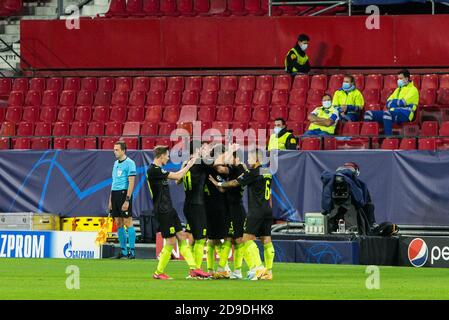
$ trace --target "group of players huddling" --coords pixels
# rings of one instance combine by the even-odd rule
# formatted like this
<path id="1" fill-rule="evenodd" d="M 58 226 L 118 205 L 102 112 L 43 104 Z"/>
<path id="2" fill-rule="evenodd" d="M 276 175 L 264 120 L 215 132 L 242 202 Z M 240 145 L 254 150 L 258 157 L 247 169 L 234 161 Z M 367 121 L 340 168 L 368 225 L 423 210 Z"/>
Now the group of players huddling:
<path id="1" fill-rule="evenodd" d="M 248 167 L 241 161 L 243 152 L 237 144 L 231 145 L 227 148 L 222 144 L 192 142 L 190 149 L 190 160 L 183 163 L 182 169 L 177 172 L 168 172 L 163 169 L 170 159 L 169 148 L 157 145 L 154 150 L 154 160 L 147 172 L 148 183 L 153 200 L 154 212 L 165 244 L 160 254 L 157 268 L 153 275 L 154 279 L 166 280 L 173 279 L 164 272 L 170 259 L 174 245 L 178 242 L 179 250 L 190 268 L 188 278 L 199 279 L 231 279 L 272 280 L 272 270 L 274 258 L 274 249 L 271 239 L 272 209 L 270 204 L 271 190 L 271 176 L 269 168 L 261 165 L 261 150 L 254 148 L 248 150 Z M 184 214 L 188 223 L 184 231 L 177 213 L 172 204 L 169 189 L 168 179 L 183 183 L 185 192 Z M 264 251 L 264 265 L 262 262 L 257 245 L 254 240 L 260 238 Z M 243 189 L 247 186 L 248 202 L 248 214 L 243 205 Z M 207 273 L 202 268 L 204 247 L 207 247 Z M 233 272 L 228 265 L 228 259 L 233 245 Z M 249 270 L 245 278 L 242 274 L 243 259 Z M 218 266 L 215 270 L 215 259 L 217 253 L 219 257 Z"/>

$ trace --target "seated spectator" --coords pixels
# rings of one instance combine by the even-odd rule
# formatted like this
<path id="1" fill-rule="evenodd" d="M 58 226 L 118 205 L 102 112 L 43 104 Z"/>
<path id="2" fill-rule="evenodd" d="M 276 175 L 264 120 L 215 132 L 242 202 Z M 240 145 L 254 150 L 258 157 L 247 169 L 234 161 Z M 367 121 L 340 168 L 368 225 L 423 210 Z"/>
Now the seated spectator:
<path id="1" fill-rule="evenodd" d="M 332 106 L 331 96 L 329 94 L 325 94 L 322 99 L 322 106 L 316 108 L 309 114 L 308 119 L 310 123 L 308 130 L 304 134 L 304 136 L 329 136 L 334 134 L 337 123 L 339 119 L 339 112 L 336 108 Z"/>
<path id="2" fill-rule="evenodd" d="M 410 79 L 410 72 L 406 69 L 399 71 L 398 74 L 398 87 L 387 100 L 386 108 L 382 111 L 366 111 L 364 118 L 365 121 L 375 121 L 383 124 L 384 128 L 384 134 L 387 136 L 392 135 L 392 129 L 393 123 L 400 124 L 406 122 L 411 122 L 414 118 L 419 100 L 419 92 Z"/>
<path id="3" fill-rule="evenodd" d="M 283 150 L 297 150 L 297 138 L 293 135 L 292 131 L 287 129 L 285 120 L 282 118 L 277 118 L 274 122 L 274 133 L 270 137 L 268 148 L 268 152 L 274 149 Z"/>
<path id="4" fill-rule="evenodd" d="M 302 34 L 297 37 L 297 42 L 293 48 L 289 50 L 285 58 L 285 71 L 291 75 L 294 76 L 299 73 L 307 74 L 310 70 L 310 66 L 309 59 L 305 51 L 307 50 L 310 39 L 306 34 Z"/>
<path id="5" fill-rule="evenodd" d="M 334 95 L 332 105 L 338 109 L 340 113 L 340 117 L 341 121 L 345 122 L 347 121 L 352 122 L 359 121 L 360 117 L 364 104 L 364 99 L 362 93 L 356 88 L 355 84 L 355 80 L 353 76 L 349 75 L 345 75 L 343 81 L 342 88 L 336 91 Z"/>

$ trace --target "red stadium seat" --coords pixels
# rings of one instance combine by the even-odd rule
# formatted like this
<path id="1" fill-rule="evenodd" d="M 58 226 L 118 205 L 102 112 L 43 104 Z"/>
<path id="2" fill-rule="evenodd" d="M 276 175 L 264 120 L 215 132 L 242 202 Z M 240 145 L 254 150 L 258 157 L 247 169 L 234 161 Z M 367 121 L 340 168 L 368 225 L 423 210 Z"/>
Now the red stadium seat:
<path id="1" fill-rule="evenodd" d="M 206 16 L 209 15 L 210 7 L 210 5 L 209 0 L 195 0 L 194 3 L 194 11 L 198 13 L 198 14 L 202 16 Z"/>
<path id="2" fill-rule="evenodd" d="M 162 106 L 158 105 L 153 105 L 155 106 L 148 106 L 146 109 L 145 121 L 149 122 L 156 123 L 160 122 L 162 118 Z"/>
<path id="3" fill-rule="evenodd" d="M 274 90 L 285 90 L 289 91 L 291 88 L 292 83 L 292 79 L 290 75 L 279 75 L 274 78 Z"/>
<path id="4" fill-rule="evenodd" d="M 34 124 L 29 122 L 20 122 L 17 126 L 17 133 L 16 131 L 17 136 L 32 136 L 34 133 Z"/>
<path id="5" fill-rule="evenodd" d="M 215 109 L 217 110 L 216 117 L 215 121 L 227 122 L 231 122 L 233 119 L 233 108 L 230 106 L 222 106 Z"/>
<path id="6" fill-rule="evenodd" d="M 374 89 L 380 91 L 383 87 L 383 76 L 380 74 L 369 74 L 368 76 L 367 74 L 365 81 L 365 85 L 364 89 Z"/>
<path id="7" fill-rule="evenodd" d="M 172 123 L 176 123 L 179 117 L 179 112 L 180 108 L 177 106 L 168 106 L 164 108 L 163 117 L 163 121 Z"/>
<path id="8" fill-rule="evenodd" d="M 198 112 L 198 120 L 202 122 L 211 122 L 215 120 L 215 110 L 216 110 L 215 106 L 211 105 L 207 105 L 209 106 L 200 106 Z"/>
<path id="9" fill-rule="evenodd" d="M 237 106 L 250 106 L 251 104 L 253 92 L 251 91 L 246 91 L 238 90 L 236 93 L 234 104 Z"/>
<path id="10" fill-rule="evenodd" d="M 75 112 L 74 107 L 60 107 L 58 113 L 57 121 L 66 122 L 72 122 L 74 118 L 74 114 Z"/>
<path id="11" fill-rule="evenodd" d="M 443 122 L 442 123 L 439 131 L 439 135 L 442 136 L 449 137 L 449 121 L 445 121 Z"/>
<path id="12" fill-rule="evenodd" d="M 52 127 L 51 123 L 47 122 L 37 122 L 35 126 L 35 130 L 34 135 L 37 136 L 51 136 L 52 128 Z"/>
<path id="13" fill-rule="evenodd" d="M 284 105 L 282 106 L 273 106 L 271 109 L 270 116 L 270 120 L 273 121 L 277 118 L 281 118 L 285 120 L 287 119 L 288 115 L 288 110 L 286 106 Z"/>
<path id="14" fill-rule="evenodd" d="M 59 104 L 59 105 L 64 106 L 75 106 L 77 97 L 77 92 L 72 90 L 63 90 L 61 93 Z"/>
<path id="15" fill-rule="evenodd" d="M 32 138 L 31 141 L 31 149 L 34 150 L 45 150 L 49 149 L 50 145 L 50 139 L 48 138 Z"/>
<path id="16" fill-rule="evenodd" d="M 65 150 L 67 147 L 68 138 L 54 138 L 53 141 L 53 149 L 56 149 Z"/>
<path id="17" fill-rule="evenodd" d="M 127 16 L 126 7 L 126 0 L 111 0 L 108 12 L 104 15 L 107 17 L 125 17 Z"/>
<path id="18" fill-rule="evenodd" d="M 332 137 L 324 137 L 323 140 L 323 150 L 336 150 L 337 148 L 337 143 L 336 138 Z"/>
<path id="19" fill-rule="evenodd" d="M 256 88 L 257 90 L 272 91 L 273 89 L 273 76 L 269 75 L 261 75 L 263 76 L 258 76 L 256 82 Z"/>
<path id="20" fill-rule="evenodd" d="M 265 14 L 265 13 L 261 6 L 261 0 L 250 0 L 245 0 L 245 9 L 248 13 L 249 15 L 254 16 L 260 16 Z M 262 0 L 262 1 L 266 1 L 264 0 Z"/>
<path id="21" fill-rule="evenodd" d="M 196 15 L 196 11 L 194 9 L 194 1 L 192 0 L 178 0 L 178 9 L 180 13 L 180 15 L 185 16 L 194 16 Z"/>
<path id="22" fill-rule="evenodd" d="M 107 91 L 100 91 L 100 90 L 96 92 L 94 102 L 94 106 L 109 106 L 111 105 L 112 93 Z"/>
<path id="23" fill-rule="evenodd" d="M 366 88 L 363 92 L 363 96 L 366 104 L 378 104 L 380 100 L 380 93 L 379 89 L 370 88 Z"/>
<path id="24" fill-rule="evenodd" d="M 440 88 L 437 92 L 437 104 L 445 106 L 449 106 L 449 87 L 447 88 Z"/>
<path id="25" fill-rule="evenodd" d="M 69 123 L 63 122 L 57 122 L 54 124 L 53 131 L 53 136 L 68 136 L 70 131 L 70 127 Z"/>
<path id="26" fill-rule="evenodd" d="M 133 90 L 136 91 L 142 91 L 146 93 L 147 92 L 150 90 L 150 78 L 148 77 L 135 77 L 133 81 Z"/>
<path id="27" fill-rule="evenodd" d="M 29 82 L 28 78 L 15 78 L 13 82 L 12 92 L 13 91 L 17 91 L 22 92 L 24 93 L 28 91 L 29 87 Z"/>
<path id="28" fill-rule="evenodd" d="M 183 92 L 182 99 L 182 104 L 187 105 L 197 105 L 199 102 L 199 95 L 198 91 L 192 91 L 186 90 Z"/>
<path id="29" fill-rule="evenodd" d="M 112 93 L 115 89 L 115 82 L 114 78 L 110 77 L 103 77 L 98 79 L 98 91 L 104 91 Z"/>
<path id="30" fill-rule="evenodd" d="M 439 88 L 449 88 L 449 74 L 443 74 L 439 76 Z"/>
<path id="31" fill-rule="evenodd" d="M 255 131 L 256 137 L 258 140 L 262 139 L 266 139 L 266 138 L 268 131 L 267 124 L 264 122 L 259 122 L 253 121 L 249 123 L 249 129 L 251 129 Z"/>
<path id="32" fill-rule="evenodd" d="M 22 150 L 31 149 L 31 139 L 29 138 L 16 138 L 18 139 L 13 139 L 13 149 L 18 150 Z M 1 150 L 1 146 L 0 148 Z"/>
<path id="33" fill-rule="evenodd" d="M 292 106 L 289 110 L 289 115 L 288 120 L 290 121 L 299 122 L 303 122 L 306 116 L 306 111 L 304 106 Z"/>
<path id="34" fill-rule="evenodd" d="M 128 92 L 132 91 L 132 84 L 133 82 L 131 77 L 119 77 L 115 79 L 115 91 L 122 92 Z"/>
<path id="35" fill-rule="evenodd" d="M 176 129 L 176 124 L 174 123 L 169 123 L 163 122 L 159 124 L 159 135 L 162 136 L 170 136 L 172 132 Z"/>
<path id="36" fill-rule="evenodd" d="M 246 123 L 250 122 L 251 118 L 251 111 L 252 111 L 250 106 L 240 106 L 235 109 L 235 113 L 233 119 L 234 122 Z M 220 120 L 223 121 L 228 121 L 230 120 L 222 119 Z"/>
<path id="37" fill-rule="evenodd" d="M 218 94 L 217 91 L 202 91 L 201 94 L 200 98 L 199 105 L 210 106 L 215 106 L 217 103 Z"/>
<path id="38" fill-rule="evenodd" d="M 85 139 L 81 138 L 68 138 L 66 148 L 69 150 L 81 150 L 85 149 Z"/>
<path id="39" fill-rule="evenodd" d="M 384 83 L 383 87 L 384 89 L 388 89 L 393 90 L 397 88 L 397 75 L 385 75 L 384 78 Z"/>
<path id="40" fill-rule="evenodd" d="M 105 131 L 105 126 L 103 122 L 92 122 L 88 124 L 88 130 L 87 135 L 90 136 L 103 136 Z"/>
<path id="41" fill-rule="evenodd" d="M 432 151 L 436 150 L 436 139 L 434 138 L 421 138 L 419 139 L 418 140 L 418 149 L 421 150 L 427 150 Z"/>
<path id="42" fill-rule="evenodd" d="M 143 124 L 142 122 L 140 133 L 141 136 L 154 136 L 158 134 L 158 125 L 157 123 L 145 122 Z"/>
<path id="43" fill-rule="evenodd" d="M 378 136 L 379 134 L 379 124 L 376 122 L 363 122 L 362 125 L 360 132 L 360 135 L 371 136 Z"/>
<path id="44" fill-rule="evenodd" d="M 238 90 L 247 91 L 254 91 L 255 89 L 256 84 L 256 80 L 255 76 L 242 76 L 239 81 Z"/>
<path id="45" fill-rule="evenodd" d="M 29 90 L 42 92 L 45 90 L 46 86 L 46 79 L 44 78 L 32 78 L 30 81 L 30 86 Z"/>
<path id="46" fill-rule="evenodd" d="M 307 91 L 309 88 L 309 76 L 307 75 L 296 75 L 294 79 L 292 89 L 304 89 L 307 93 Z"/>
<path id="47" fill-rule="evenodd" d="M 369 149 L 369 138 L 353 138 L 349 140 L 337 140 L 336 143 L 336 148 L 341 150 L 358 149 Z"/>
<path id="48" fill-rule="evenodd" d="M 98 147 L 97 138 L 95 137 L 87 137 L 89 138 L 85 138 L 84 141 L 85 142 L 84 149 L 97 149 Z"/>
<path id="49" fill-rule="evenodd" d="M 409 123 L 406 123 L 402 124 L 402 136 L 418 136 L 419 134 L 419 125 L 417 124 Z"/>
<path id="50" fill-rule="evenodd" d="M 401 141 L 399 148 L 399 149 L 406 150 L 415 150 L 416 148 L 416 138 L 403 138 Z"/>
<path id="51" fill-rule="evenodd" d="M 81 106 L 92 106 L 94 102 L 94 92 L 90 90 L 86 90 L 84 89 L 78 92 L 77 98 L 76 105 Z M 103 91 L 103 96 L 104 98 L 104 94 L 109 95 L 108 93 L 104 92 Z M 106 98 L 104 102 L 107 102 L 107 98 Z M 108 103 L 104 104 L 105 105 Z"/>
<path id="52" fill-rule="evenodd" d="M 181 109 L 179 117 L 177 121 L 180 122 L 192 122 L 197 120 L 197 106 L 195 105 L 185 105 L 181 107 Z"/>
<path id="53" fill-rule="evenodd" d="M 176 0 L 165 0 L 160 2 L 160 10 L 163 15 L 168 16 L 179 16 L 180 13 L 179 12 L 177 9 L 177 7 Z"/>
<path id="54" fill-rule="evenodd" d="M 313 77 L 312 75 L 310 88 L 312 89 L 324 91 L 327 89 L 327 75 L 320 74 L 322 75 L 314 75 Z"/>
<path id="55" fill-rule="evenodd" d="M 53 78 L 49 78 L 47 81 L 46 90 L 56 91 L 58 94 L 62 91 L 63 87 L 63 83 L 64 83 L 62 78 L 58 78 L 54 77 Z"/>
<path id="56" fill-rule="evenodd" d="M 421 86 L 421 90 L 426 89 L 432 89 L 436 90 L 439 88 L 438 83 L 438 75 L 434 74 L 428 74 L 422 76 Z"/>
<path id="57" fill-rule="evenodd" d="M 381 145 L 381 149 L 388 150 L 392 150 L 399 149 L 399 139 L 395 138 L 387 138 L 383 140 Z"/>
<path id="58" fill-rule="evenodd" d="M 306 89 L 292 89 L 290 93 L 289 104 L 291 106 L 305 106 L 307 97 L 307 91 L 304 90 Z"/>
<path id="59" fill-rule="evenodd" d="M 109 119 L 109 107 L 107 106 L 96 106 L 95 108 L 94 106 L 93 112 L 92 121 L 98 122 L 102 122 L 103 123 L 108 121 Z"/>
<path id="60" fill-rule="evenodd" d="M 347 123 L 343 123 L 342 135 L 345 136 L 355 136 L 359 135 L 362 124 L 362 122 L 345 122 Z"/>
<path id="61" fill-rule="evenodd" d="M 293 131 L 293 134 L 296 136 L 301 136 L 304 132 L 304 124 L 301 122 L 291 121 L 287 121 L 287 123 L 286 124 L 288 129 Z"/>
<path id="62" fill-rule="evenodd" d="M 186 136 L 191 137 L 193 134 L 193 126 L 192 122 L 178 122 L 178 124 L 176 130 L 176 134 L 179 136 Z"/>
<path id="63" fill-rule="evenodd" d="M 160 0 L 143 0 L 143 9 L 144 13 L 148 16 L 161 16 L 162 14 L 160 11 Z"/>
<path id="64" fill-rule="evenodd" d="M 105 125 L 105 135 L 108 136 L 118 136 L 122 134 L 122 123 L 114 122 L 107 122 Z"/>
<path id="65" fill-rule="evenodd" d="M 175 76 L 173 77 L 169 77 L 167 80 L 167 90 L 179 91 L 183 91 L 184 89 L 184 78 L 179 76 Z"/>
<path id="66" fill-rule="evenodd" d="M 227 6 L 232 15 L 241 16 L 247 15 L 249 13 L 248 12 L 245 8 L 245 4 L 244 0 L 227 0 Z"/>
<path id="67" fill-rule="evenodd" d="M 64 90 L 77 91 L 79 91 L 81 88 L 81 79 L 77 77 L 68 77 L 64 79 Z"/>
<path id="68" fill-rule="evenodd" d="M 145 105 L 146 97 L 146 93 L 143 91 L 132 91 L 130 95 L 129 101 L 128 104 L 130 106 L 143 106 Z"/>
<path id="69" fill-rule="evenodd" d="M 207 76 L 202 79 L 203 84 L 203 90 L 206 91 L 218 91 L 220 88 L 220 78 L 217 76 Z"/>
<path id="70" fill-rule="evenodd" d="M 24 93 L 20 91 L 11 91 L 8 100 L 8 105 L 11 106 L 23 106 L 24 102 Z"/>
<path id="71" fill-rule="evenodd" d="M 0 81 L 0 98 L 7 98 L 12 90 L 12 82 L 10 78 L 1 78 Z"/>
<path id="72" fill-rule="evenodd" d="M 238 80 L 237 76 L 223 76 L 221 79 L 220 89 L 223 91 L 237 91 L 238 87 Z"/>
<path id="73" fill-rule="evenodd" d="M 110 112 L 109 120 L 112 121 L 122 123 L 126 121 L 127 115 L 127 108 L 124 106 L 112 106 Z"/>
<path id="74" fill-rule="evenodd" d="M 10 148 L 10 138 L 1 137 L 0 140 L 0 150 L 6 150 Z"/>
<path id="75" fill-rule="evenodd" d="M 341 88 L 344 79 L 344 75 L 340 74 L 335 74 L 330 77 L 328 89 L 329 92 L 332 96 L 335 92 L 335 91 Z"/>
<path id="76" fill-rule="evenodd" d="M 227 1 L 225 0 L 215 0 L 210 2 L 210 9 L 209 13 L 212 15 L 221 16 L 229 16 L 230 14 L 230 12 L 227 8 Z"/>
<path id="77" fill-rule="evenodd" d="M 106 137 L 101 139 L 100 141 L 101 149 L 106 150 L 113 149 L 116 142 L 120 140 L 120 138 L 119 136 L 115 136 L 113 137 Z"/>
<path id="78" fill-rule="evenodd" d="M 167 79 L 164 77 L 153 77 L 151 78 L 150 79 L 150 90 L 155 91 L 161 91 L 165 92 L 167 88 Z"/>
<path id="79" fill-rule="evenodd" d="M 436 89 L 428 88 L 422 88 L 420 91 L 420 95 L 419 104 L 422 105 L 434 105 L 436 101 Z"/>
<path id="80" fill-rule="evenodd" d="M 6 113 L 5 120 L 10 122 L 17 123 L 21 121 L 22 119 L 23 108 L 21 107 L 8 107 Z"/>
<path id="81" fill-rule="evenodd" d="M 380 98 L 380 103 L 383 105 L 385 105 L 387 101 L 387 100 L 391 95 L 393 93 L 394 89 L 385 88 L 381 91 Z"/>
<path id="82" fill-rule="evenodd" d="M 56 121 L 57 115 L 57 107 L 53 106 L 54 107 L 48 106 L 44 106 L 46 107 L 42 107 L 40 111 L 40 121 L 45 122 L 52 122 Z"/>
<path id="83" fill-rule="evenodd" d="M 264 123 L 268 122 L 269 116 L 269 107 L 265 106 L 255 106 L 253 112 L 252 120 L 256 122 Z"/>
<path id="84" fill-rule="evenodd" d="M 31 106 L 27 106 L 29 107 L 24 107 L 23 110 L 22 120 L 24 121 L 31 122 L 33 123 L 38 121 L 39 119 L 39 107 Z M 0 120 L 2 120 L 1 118 L 0 116 Z"/>
<path id="85" fill-rule="evenodd" d="M 181 102 L 181 93 L 180 91 L 168 90 L 165 95 L 164 101 L 164 105 L 169 106 L 179 106 Z"/>
<path id="86" fill-rule="evenodd" d="M 367 111 L 378 111 L 382 109 L 382 106 L 379 104 L 365 104 L 364 108 L 366 112 Z"/>
<path id="87" fill-rule="evenodd" d="M 233 106 L 234 104 L 235 96 L 235 92 L 233 91 L 219 91 L 218 96 L 217 106 Z"/>
<path id="88" fill-rule="evenodd" d="M 0 136 L 15 136 L 16 134 L 16 127 L 15 123 L 7 121 L 4 121 L 1 125 L 0 132 Z"/>
<path id="89" fill-rule="evenodd" d="M 192 77 L 187 77 L 185 80 L 185 90 L 188 91 L 193 91 L 200 92 L 202 89 L 202 77 L 198 76 L 190 76 Z"/>
<path id="90" fill-rule="evenodd" d="M 76 121 L 78 122 L 73 122 L 70 129 L 70 136 L 83 136 L 87 135 L 87 124 L 86 122 L 82 122 Z"/>
<path id="91" fill-rule="evenodd" d="M 309 138 L 303 138 L 302 141 L 301 146 L 301 150 L 321 150 L 321 142 L 320 138 L 311 138 L 307 137 Z"/>
<path id="92" fill-rule="evenodd" d="M 273 93 L 271 104 L 271 105 L 276 106 L 286 106 L 288 103 L 289 94 L 288 90 L 283 89 L 281 90 L 274 90 Z"/>
<path id="93" fill-rule="evenodd" d="M 85 77 L 81 79 L 81 90 L 85 90 L 93 92 L 96 92 L 98 88 L 98 81 L 96 77 Z"/>
<path id="94" fill-rule="evenodd" d="M 421 76 L 419 75 L 411 75 L 410 80 L 413 81 L 415 87 L 419 90 L 421 87 Z"/>
<path id="95" fill-rule="evenodd" d="M 363 91 L 365 88 L 365 76 L 362 74 L 353 74 L 354 79 L 356 84 L 357 89 L 361 91 Z"/>
<path id="96" fill-rule="evenodd" d="M 145 14 L 143 11 L 143 0 L 127 0 L 126 10 L 129 15 L 132 16 L 140 17 L 141 16 L 145 16 Z"/>
<path id="97" fill-rule="evenodd" d="M 144 150 L 150 150 L 154 149 L 155 145 L 155 139 L 153 138 L 142 138 L 142 142 L 141 149 Z"/>
<path id="98" fill-rule="evenodd" d="M 133 121 L 140 122 L 144 121 L 145 115 L 145 108 L 142 106 L 130 106 L 128 110 L 128 114 L 127 121 Z"/>
<path id="99" fill-rule="evenodd" d="M 140 122 L 131 121 L 124 123 L 123 131 L 122 135 L 127 136 L 136 136 L 140 134 Z"/>
<path id="100" fill-rule="evenodd" d="M 138 149 L 139 139 L 136 137 L 122 137 L 120 140 L 124 141 L 126 143 L 127 149 L 132 150 L 136 150 Z"/>
<path id="101" fill-rule="evenodd" d="M 438 127 L 438 122 L 436 121 L 424 121 L 422 124 L 421 129 L 420 136 L 437 136 L 439 128 Z"/>
<path id="102" fill-rule="evenodd" d="M 311 89 L 308 91 L 307 98 L 307 103 L 308 105 L 312 105 L 314 108 L 320 106 L 321 106 L 322 102 L 323 94 L 324 96 L 325 92 L 324 90 L 315 89 Z"/>
<path id="103" fill-rule="evenodd" d="M 164 100 L 164 92 L 162 91 L 151 90 L 147 95 L 146 104 L 151 106 L 154 105 L 162 105 Z"/>
<path id="104" fill-rule="evenodd" d="M 254 92 L 253 101 L 253 105 L 256 106 L 269 106 L 271 102 L 271 91 L 269 91 L 259 90 L 259 89 Z"/>
<path id="105" fill-rule="evenodd" d="M 229 122 L 215 121 L 212 124 L 212 128 L 213 128 L 219 131 L 221 135 L 224 135 L 226 130 L 230 128 L 230 124 Z"/>
<path id="106" fill-rule="evenodd" d="M 129 94 L 127 91 L 115 91 L 112 95 L 111 105 L 114 106 L 125 106 L 128 104 Z"/>

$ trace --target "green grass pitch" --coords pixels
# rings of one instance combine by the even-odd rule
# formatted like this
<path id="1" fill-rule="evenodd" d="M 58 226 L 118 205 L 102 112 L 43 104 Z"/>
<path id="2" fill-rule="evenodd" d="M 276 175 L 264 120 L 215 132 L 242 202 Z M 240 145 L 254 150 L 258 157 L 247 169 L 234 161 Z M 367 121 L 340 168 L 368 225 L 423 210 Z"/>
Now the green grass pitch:
<path id="1" fill-rule="evenodd" d="M 0 259 L 0 299 L 157 299 L 182 299 L 186 300 L 205 299 L 266 299 L 270 300 L 277 299 L 449 299 L 449 273 L 447 269 L 380 267 L 380 289 L 367 290 L 365 283 L 368 277 L 365 266 L 328 265 L 274 263 L 274 281 L 201 280 L 186 280 L 187 267 L 184 261 L 171 261 L 167 268 L 167 273 L 176 279 L 169 281 L 152 280 L 151 275 L 157 265 L 157 260 L 75 260 L 53 259 Z M 78 266 L 80 273 L 80 290 L 70 290 L 66 288 L 66 268 L 70 265 Z"/>

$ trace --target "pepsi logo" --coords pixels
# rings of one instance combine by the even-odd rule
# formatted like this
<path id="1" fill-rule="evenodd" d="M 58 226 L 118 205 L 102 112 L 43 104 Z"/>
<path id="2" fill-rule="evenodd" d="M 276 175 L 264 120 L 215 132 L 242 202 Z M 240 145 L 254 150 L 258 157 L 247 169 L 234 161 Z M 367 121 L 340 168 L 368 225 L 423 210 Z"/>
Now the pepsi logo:
<path id="1" fill-rule="evenodd" d="M 408 258 L 411 264 L 416 267 L 421 267 L 425 265 L 427 261 L 428 257 L 428 248 L 426 242 L 420 238 L 414 238 L 410 243 L 408 247 Z"/>

